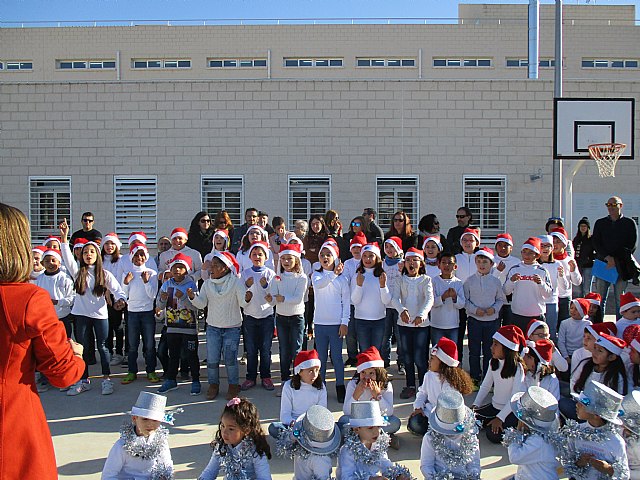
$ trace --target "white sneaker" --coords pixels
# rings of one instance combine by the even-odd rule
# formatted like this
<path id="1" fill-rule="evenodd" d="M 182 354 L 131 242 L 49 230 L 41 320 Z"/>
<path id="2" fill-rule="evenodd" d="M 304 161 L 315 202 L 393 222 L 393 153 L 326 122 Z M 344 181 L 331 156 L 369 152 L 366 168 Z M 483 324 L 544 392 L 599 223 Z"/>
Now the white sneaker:
<path id="1" fill-rule="evenodd" d="M 101 390 L 102 395 L 109 395 L 113 393 L 114 391 L 114 387 L 112 382 L 110 379 L 106 379 L 102 381 L 102 385 Z"/>
<path id="2" fill-rule="evenodd" d="M 110 366 L 116 366 L 121 364 L 124 358 L 124 355 L 114 354 L 111 359 L 110 364 Z"/>
<path id="3" fill-rule="evenodd" d="M 88 381 L 84 381 L 80 380 L 80 381 L 74 384 L 70 387 L 69 388 L 66 393 L 67 396 L 75 396 L 90 390 L 91 389 L 91 385 Z"/>

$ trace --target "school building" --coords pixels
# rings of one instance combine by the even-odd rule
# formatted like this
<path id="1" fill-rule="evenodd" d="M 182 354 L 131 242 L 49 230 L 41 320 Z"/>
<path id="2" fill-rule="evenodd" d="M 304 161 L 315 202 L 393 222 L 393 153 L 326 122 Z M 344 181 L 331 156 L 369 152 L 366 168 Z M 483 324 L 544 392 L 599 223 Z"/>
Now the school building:
<path id="1" fill-rule="evenodd" d="M 332 208 L 339 210 L 344 223 L 367 207 L 376 207 L 383 227 L 397 208 L 408 212 L 415 226 L 421 215 L 437 213 L 444 231 L 455 224 L 455 209 L 465 203 L 473 209 L 486 239 L 508 229 L 518 242 L 541 232 L 551 211 L 554 66 L 554 5 L 540 7 L 539 79 L 528 79 L 527 5 L 472 5 L 459 5 L 459 19 L 340 22 L 205 22 L 189 25 L 30 26 L 3 24 L 0 34 L 0 199 L 29 213 L 35 238 L 50 234 L 59 220 L 69 216 L 77 229 L 82 211 L 93 210 L 99 230 L 124 234 L 143 228 L 152 241 L 177 226 L 187 226 L 194 213 L 202 209 L 214 213 L 224 207 L 239 224 L 245 207 L 254 206 L 292 221 Z M 640 26 L 634 6 L 564 5 L 564 97 L 640 97 Z M 573 185 L 574 224 L 584 214 L 593 220 L 607 214 L 603 202 L 613 193 L 623 197 L 625 215 L 640 217 L 639 160 L 621 160 L 614 178 L 600 179 L 592 161 L 579 171 Z"/>

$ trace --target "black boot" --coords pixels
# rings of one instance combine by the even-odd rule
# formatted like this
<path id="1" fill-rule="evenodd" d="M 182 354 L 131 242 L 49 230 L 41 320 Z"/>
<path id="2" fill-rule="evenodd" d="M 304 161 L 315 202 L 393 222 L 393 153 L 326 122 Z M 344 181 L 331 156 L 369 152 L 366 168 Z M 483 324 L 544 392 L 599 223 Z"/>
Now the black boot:
<path id="1" fill-rule="evenodd" d="M 336 385 L 337 401 L 342 404 L 342 402 L 343 404 L 345 399 L 346 389 L 344 385 Z"/>

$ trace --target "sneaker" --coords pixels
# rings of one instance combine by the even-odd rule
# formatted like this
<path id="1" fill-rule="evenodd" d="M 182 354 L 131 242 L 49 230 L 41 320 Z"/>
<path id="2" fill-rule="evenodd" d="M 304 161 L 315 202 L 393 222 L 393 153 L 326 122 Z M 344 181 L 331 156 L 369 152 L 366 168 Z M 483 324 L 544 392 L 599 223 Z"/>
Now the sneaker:
<path id="1" fill-rule="evenodd" d="M 121 367 L 124 368 L 128 368 L 128 356 L 126 355 L 124 355 L 122 360 L 121 363 Z"/>
<path id="2" fill-rule="evenodd" d="M 233 399 L 235 397 L 239 394 L 241 389 L 240 385 L 234 384 L 230 384 L 226 395 L 226 399 L 229 400 Z"/>
<path id="3" fill-rule="evenodd" d="M 404 365 L 399 363 L 398 366 L 398 374 L 401 375 L 406 375 L 406 373 Z"/>
<path id="4" fill-rule="evenodd" d="M 70 387 L 62 387 L 64 388 L 60 388 L 59 391 L 61 392 L 65 392 L 69 391 Z"/>
<path id="5" fill-rule="evenodd" d="M 158 376 L 155 372 L 152 372 L 147 374 L 147 380 L 151 383 L 158 383 L 160 382 L 160 378 Z"/>
<path id="6" fill-rule="evenodd" d="M 67 396 L 75 396 L 90 390 L 91 388 L 91 384 L 87 381 L 82 381 L 82 380 L 78 382 L 69 387 L 70 388 L 66 391 Z"/>
<path id="7" fill-rule="evenodd" d="M 478 380 L 473 380 L 473 391 L 475 392 L 479 391 L 480 387 L 480 383 L 482 383 Z"/>
<path id="8" fill-rule="evenodd" d="M 193 396 L 196 396 L 200 394 L 201 392 L 201 384 L 199 380 L 194 380 L 191 385 L 191 390 L 190 394 Z"/>
<path id="9" fill-rule="evenodd" d="M 219 384 L 209 384 L 209 386 L 206 395 L 207 400 L 213 400 L 218 396 L 219 392 Z"/>
<path id="10" fill-rule="evenodd" d="M 261 383 L 263 388 L 268 391 L 273 391 L 275 388 L 271 378 L 264 378 L 266 379 L 262 379 Z"/>
<path id="11" fill-rule="evenodd" d="M 247 360 L 246 353 L 243 353 L 243 354 L 240 360 L 239 359 L 239 364 L 241 365 L 245 365 L 247 364 Z"/>
<path id="12" fill-rule="evenodd" d="M 38 393 L 42 393 L 48 391 L 50 387 L 50 386 L 49 382 L 45 380 L 38 383 L 37 384 L 37 391 Z"/>
<path id="13" fill-rule="evenodd" d="M 114 388 L 113 383 L 110 379 L 106 379 L 102 381 L 101 390 L 101 394 L 104 395 L 109 395 L 113 393 L 114 392 Z"/>
<path id="14" fill-rule="evenodd" d="M 125 384 L 123 385 L 129 384 L 136 380 L 137 378 L 137 374 L 135 373 L 130 372 L 125 375 L 125 377 L 121 380 L 121 384 Z"/>
<path id="15" fill-rule="evenodd" d="M 409 399 L 415 396 L 416 395 L 416 391 L 415 387 L 404 387 L 401 392 L 400 394 L 400 398 L 403 399 Z"/>
<path id="16" fill-rule="evenodd" d="M 176 390 L 178 387 L 176 380 L 171 380 L 169 379 L 164 381 L 162 385 L 158 391 L 158 393 L 165 393 L 174 390 Z"/>
<path id="17" fill-rule="evenodd" d="M 251 380 L 245 380 L 241 386 L 241 390 L 244 391 L 248 390 L 256 386 L 256 382 Z"/>
<path id="18" fill-rule="evenodd" d="M 115 354 L 114 354 L 111 359 L 109 363 L 110 366 L 116 366 L 121 365 L 124 358 L 123 355 Z"/>

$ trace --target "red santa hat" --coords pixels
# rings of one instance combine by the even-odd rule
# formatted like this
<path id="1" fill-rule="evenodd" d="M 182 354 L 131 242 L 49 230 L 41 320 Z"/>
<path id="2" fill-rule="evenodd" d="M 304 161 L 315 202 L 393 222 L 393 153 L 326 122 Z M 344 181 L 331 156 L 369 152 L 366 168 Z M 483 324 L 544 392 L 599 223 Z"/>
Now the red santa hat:
<path id="1" fill-rule="evenodd" d="M 61 253 L 59 250 L 55 249 L 46 249 L 46 250 L 43 254 L 43 259 L 47 256 L 51 256 L 57 258 L 59 262 L 63 263 L 62 262 L 62 258 Z"/>
<path id="2" fill-rule="evenodd" d="M 136 241 L 146 244 L 147 242 L 147 235 L 142 231 L 136 231 L 131 233 L 128 239 L 128 243 L 131 244 Z"/>
<path id="3" fill-rule="evenodd" d="M 149 258 L 149 255 L 148 250 L 145 244 L 141 242 L 137 241 L 130 245 L 129 252 L 129 257 L 131 261 L 138 251 L 143 251 L 145 255 L 144 256 L 145 263 Z"/>
<path id="4" fill-rule="evenodd" d="M 552 361 L 552 358 L 555 347 L 553 342 L 547 339 L 541 339 L 535 342 L 529 341 L 528 340 L 527 345 L 528 351 L 535 353 L 539 360 L 542 365 L 550 365 Z"/>
<path id="5" fill-rule="evenodd" d="M 39 252 L 43 257 L 44 253 L 49 249 L 45 246 L 36 246 L 32 247 L 32 252 L 37 253 L 35 252 Z"/>
<path id="6" fill-rule="evenodd" d="M 86 241 L 82 246 L 83 249 L 88 246 L 91 245 L 95 247 L 98 252 L 100 252 L 101 249 L 100 244 L 100 240 L 95 239 L 97 240 L 93 241 Z"/>
<path id="7" fill-rule="evenodd" d="M 467 227 L 463 232 L 460 238 L 461 242 L 463 238 L 465 235 L 470 235 L 474 237 L 479 244 L 481 242 L 480 235 L 480 231 L 477 229 L 475 229 Z"/>
<path id="8" fill-rule="evenodd" d="M 363 232 L 359 232 L 351 239 L 350 244 L 350 249 L 354 247 L 362 247 L 367 244 L 367 240 L 366 237 Z"/>
<path id="9" fill-rule="evenodd" d="M 590 302 L 592 304 L 600 306 L 602 301 L 602 299 L 601 295 L 595 292 L 589 292 L 584 298 Z"/>
<path id="10" fill-rule="evenodd" d="M 426 246 L 426 244 L 430 241 L 435 243 L 438 248 L 439 252 L 443 250 L 443 245 L 442 245 L 440 236 L 427 236 L 423 242 L 422 246 L 422 250 L 425 250 Z"/>
<path id="11" fill-rule="evenodd" d="M 384 368 L 384 362 L 378 350 L 375 346 L 372 346 L 367 349 L 361 353 L 357 354 L 357 372 L 359 373 L 366 369 L 371 368 Z"/>
<path id="12" fill-rule="evenodd" d="M 499 328 L 492 338 L 500 343 L 507 348 L 514 351 L 519 352 L 522 348 L 526 346 L 526 340 L 522 331 L 520 328 L 514 325 L 507 325 Z"/>
<path id="13" fill-rule="evenodd" d="M 336 242 L 332 240 L 330 240 L 323 243 L 319 251 L 320 251 L 324 248 L 328 249 L 331 253 L 333 257 L 334 261 L 335 260 L 339 258 L 339 248 Z"/>
<path id="14" fill-rule="evenodd" d="M 553 237 L 550 235 L 539 235 L 541 236 L 536 237 L 540 239 L 541 247 L 543 246 L 541 245 L 548 245 L 553 246 Z"/>
<path id="15" fill-rule="evenodd" d="M 576 298 L 571 301 L 574 306 L 577 310 L 581 317 L 585 318 L 588 314 L 590 303 L 589 301 L 583 298 Z"/>
<path id="16" fill-rule="evenodd" d="M 614 336 L 617 335 L 617 325 L 613 322 L 600 322 L 602 323 L 589 325 L 584 328 L 596 339 L 603 333 Z"/>
<path id="17" fill-rule="evenodd" d="M 631 324 L 625 328 L 622 338 L 627 344 L 628 345 L 630 345 L 634 338 L 640 336 L 640 325 L 636 324 Z"/>
<path id="18" fill-rule="evenodd" d="M 631 341 L 630 346 L 632 348 L 637 351 L 636 352 L 640 353 L 640 336 L 637 336 Z"/>
<path id="19" fill-rule="evenodd" d="M 640 306 L 640 300 L 634 296 L 630 291 L 620 295 L 620 311 L 621 313 L 633 307 Z"/>
<path id="20" fill-rule="evenodd" d="M 623 340 L 611 335 L 605 333 L 601 333 L 596 340 L 596 344 L 600 345 L 604 348 L 611 353 L 615 355 L 620 356 L 627 345 Z"/>
<path id="21" fill-rule="evenodd" d="M 502 242 L 506 243 L 511 246 L 514 246 L 512 236 L 508 233 L 501 233 L 496 236 L 495 244 L 493 245 L 497 245 L 497 243 Z"/>
<path id="22" fill-rule="evenodd" d="M 102 240 L 102 244 L 104 245 L 107 241 L 110 241 L 115 244 L 118 249 L 122 248 L 122 243 L 119 238 L 116 232 L 110 232 L 105 235 Z"/>
<path id="23" fill-rule="evenodd" d="M 74 249 L 79 248 L 83 248 L 86 243 L 87 243 L 87 239 L 83 238 L 77 238 L 74 242 L 73 247 Z"/>
<path id="24" fill-rule="evenodd" d="M 229 237 L 229 233 L 227 229 L 218 229 L 214 232 L 213 236 L 220 236 L 225 239 L 228 239 Z"/>
<path id="25" fill-rule="evenodd" d="M 182 253 L 178 253 L 170 260 L 169 267 L 170 269 L 173 265 L 180 264 L 184 265 L 187 269 L 187 273 L 189 273 L 192 269 L 192 258 Z"/>
<path id="26" fill-rule="evenodd" d="M 548 325 L 543 321 L 536 318 L 534 318 L 529 321 L 528 326 L 527 324 L 526 335 L 527 339 L 531 336 L 534 331 L 540 327 L 543 326 Z"/>
<path id="27" fill-rule="evenodd" d="M 491 248 L 487 247 L 482 247 L 476 252 L 476 256 L 483 256 L 489 259 L 493 262 L 494 262 L 494 252 Z"/>
<path id="28" fill-rule="evenodd" d="M 390 244 L 398 254 L 402 255 L 403 253 L 402 245 L 402 241 L 399 237 L 395 236 L 390 237 L 384 241 L 384 244 Z"/>
<path id="29" fill-rule="evenodd" d="M 281 255 L 292 255 L 298 258 L 301 258 L 302 245 L 296 243 L 290 244 L 281 243 L 279 253 Z"/>
<path id="30" fill-rule="evenodd" d="M 301 370 L 314 367 L 320 367 L 321 364 L 318 353 L 315 349 L 311 350 L 303 350 L 298 353 L 295 358 L 294 363 L 294 374 L 299 374 Z"/>
<path id="31" fill-rule="evenodd" d="M 553 229 L 552 229 L 550 233 L 550 236 L 558 238 L 566 247 L 568 244 L 568 234 L 564 228 L 562 227 L 557 227 Z"/>
<path id="32" fill-rule="evenodd" d="M 529 237 L 525 242 L 522 247 L 522 250 L 528 249 L 531 250 L 537 254 L 540 254 L 541 242 L 540 238 L 534 237 Z"/>
<path id="33" fill-rule="evenodd" d="M 213 258 L 217 258 L 221 261 L 237 276 L 240 272 L 240 267 L 238 262 L 233 254 L 227 251 L 219 252 L 214 253 Z"/>
<path id="34" fill-rule="evenodd" d="M 171 233 L 170 238 L 173 239 L 179 236 L 186 238 L 184 239 L 188 239 L 188 233 L 186 229 L 179 227 L 173 229 Z"/>
<path id="35" fill-rule="evenodd" d="M 270 258 L 270 251 L 269 244 L 266 242 L 262 241 L 259 241 L 252 243 L 247 251 L 247 256 L 251 255 L 252 250 L 256 248 L 262 248 L 264 251 L 266 256 L 266 260 Z"/>
<path id="36" fill-rule="evenodd" d="M 369 243 L 363 247 L 362 248 L 361 253 L 363 254 L 366 252 L 371 252 L 375 254 L 378 258 L 381 258 L 381 255 L 380 248 L 377 242 L 371 242 L 373 243 Z"/>
<path id="37" fill-rule="evenodd" d="M 60 244 L 62 243 L 61 238 L 60 238 L 56 236 L 48 236 L 44 241 L 43 243 L 46 247 L 50 242 L 55 241 L 56 241 Z"/>
<path id="38" fill-rule="evenodd" d="M 424 252 L 414 247 L 410 247 L 405 255 L 405 259 L 407 259 L 410 257 L 416 257 L 420 258 L 421 261 L 424 261 Z"/>
<path id="39" fill-rule="evenodd" d="M 434 355 L 445 364 L 451 367 L 459 367 L 458 352 L 456 343 L 449 339 L 445 337 L 441 337 L 436 346 L 433 348 L 431 353 Z"/>

